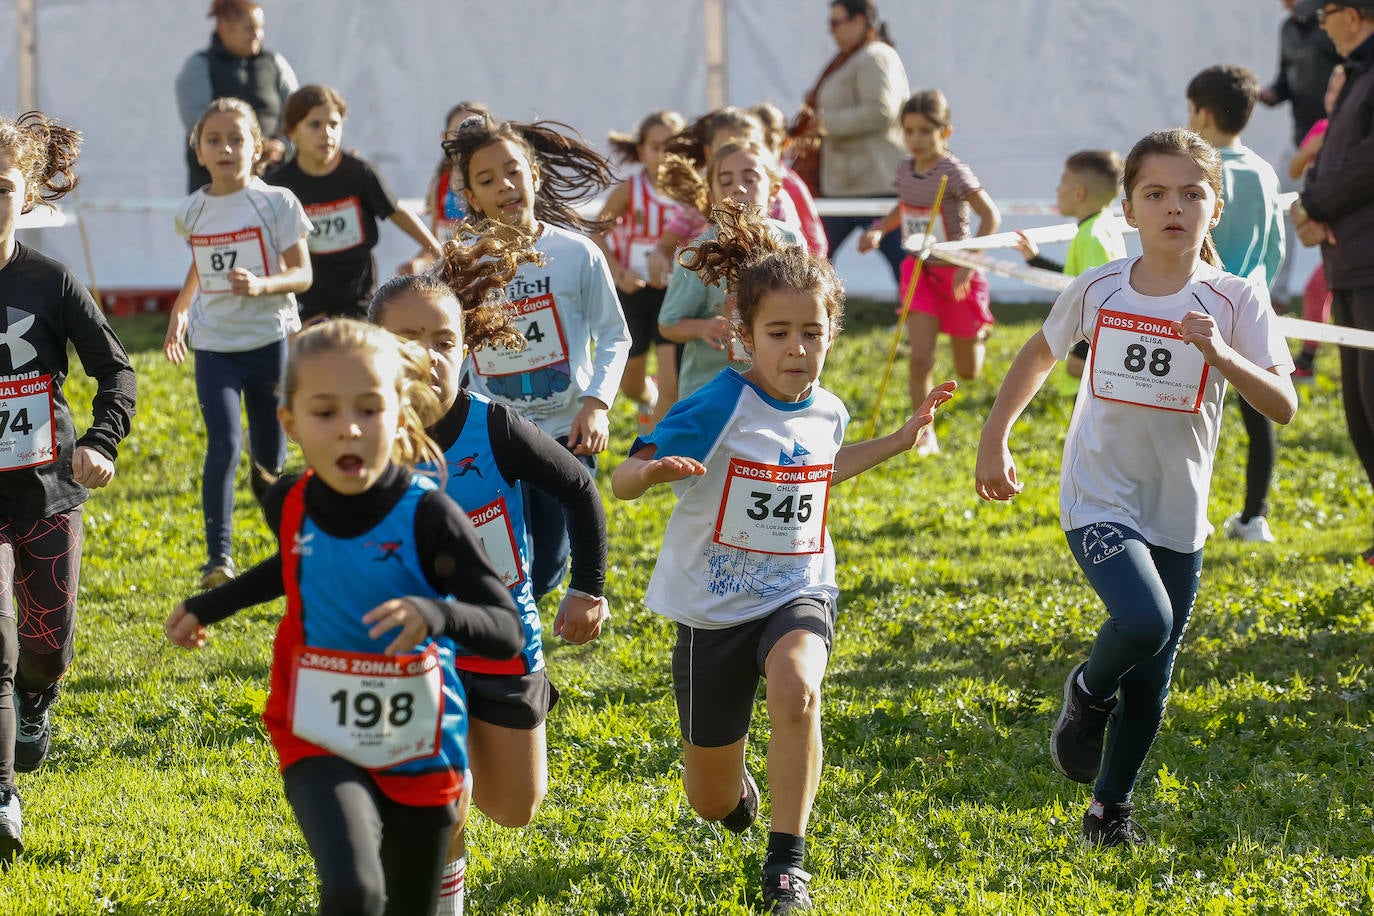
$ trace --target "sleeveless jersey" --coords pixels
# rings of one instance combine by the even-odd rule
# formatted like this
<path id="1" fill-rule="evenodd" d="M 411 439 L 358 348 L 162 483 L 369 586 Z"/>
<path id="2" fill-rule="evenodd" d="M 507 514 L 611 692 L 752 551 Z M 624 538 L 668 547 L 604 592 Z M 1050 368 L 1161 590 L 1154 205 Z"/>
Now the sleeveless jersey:
<path id="1" fill-rule="evenodd" d="M 415 514 L 421 498 L 436 486 L 430 481 L 416 476 L 406 494 L 379 524 L 365 534 L 353 539 L 334 538 L 322 530 L 305 514 L 304 491 L 312 474 L 308 472 L 287 494 L 279 532 L 287 607 L 275 637 L 269 694 L 263 717 L 283 769 L 306 757 L 332 755 L 331 751 L 297 736 L 293 730 L 292 705 L 299 678 L 292 661 L 303 647 L 382 656 L 395 631 L 373 640 L 361 619 L 367 611 L 391 598 L 410 594 L 441 598 L 427 581 L 415 550 Z M 453 664 L 455 646 L 449 638 L 426 639 L 415 651 L 437 648 L 442 685 L 442 700 L 437 753 L 370 772 L 382 793 L 397 803 L 416 806 L 439 806 L 456 800 L 461 793 L 468 765 L 466 742 L 468 726 L 465 696 Z"/>
<path id="2" fill-rule="evenodd" d="M 647 256 L 656 246 L 676 208 L 674 204 L 661 198 L 641 170 L 629 179 L 629 199 L 627 208 L 617 220 L 607 238 L 609 248 L 620 265 L 644 274 Z"/>
<path id="3" fill-rule="evenodd" d="M 459 436 L 445 454 L 444 489 L 465 511 L 474 525 L 492 565 L 510 590 L 520 612 L 525 635 L 525 645 L 520 655 L 508 660 L 491 659 L 467 653 L 460 646 L 456 662 L 458 668 L 479 673 L 524 675 L 544 668 L 540 619 L 528 573 L 530 552 L 521 486 L 509 484 L 502 475 L 493 455 L 489 431 L 490 400 L 471 392 L 468 413 Z"/>

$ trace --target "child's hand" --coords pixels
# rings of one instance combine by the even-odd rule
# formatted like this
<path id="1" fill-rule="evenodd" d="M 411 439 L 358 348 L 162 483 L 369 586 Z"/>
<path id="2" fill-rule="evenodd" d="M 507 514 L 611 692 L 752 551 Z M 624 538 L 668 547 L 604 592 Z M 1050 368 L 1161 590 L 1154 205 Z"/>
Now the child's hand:
<path id="1" fill-rule="evenodd" d="M 976 462 L 975 477 L 975 487 L 979 496 L 986 500 L 1008 500 L 1021 492 L 1023 485 L 1018 481 L 1015 465 L 1009 450 L 1004 443 L 994 446 L 980 440 Z"/>
<path id="2" fill-rule="evenodd" d="M 707 473 L 705 465 L 696 459 L 679 456 L 667 456 L 646 461 L 641 471 L 642 479 L 646 485 L 669 483 L 692 476 L 703 476 Z"/>
<path id="3" fill-rule="evenodd" d="M 649 253 L 646 259 L 647 269 L 647 279 L 648 285 L 658 288 L 665 288 L 668 284 L 672 268 L 670 258 L 656 249 Z"/>
<path id="4" fill-rule="evenodd" d="M 618 273 L 616 279 L 616 284 L 619 290 L 627 294 L 632 294 L 637 292 L 646 286 L 646 280 L 633 270 L 629 269 L 621 269 Z"/>
<path id="5" fill-rule="evenodd" d="M 411 259 L 400 264 L 397 269 L 397 273 L 402 276 L 422 273 L 436 261 L 435 257 L 427 252 L 421 252 Z"/>
<path id="6" fill-rule="evenodd" d="M 75 482 L 89 488 L 99 488 L 108 485 L 114 477 L 114 462 L 98 451 L 86 446 L 77 446 L 73 452 L 72 461 L 73 478 Z"/>
<path id="7" fill-rule="evenodd" d="M 180 365 L 185 359 L 187 352 L 187 348 L 185 344 L 185 335 L 188 322 L 188 314 L 184 312 L 172 312 L 164 341 L 164 356 L 175 365 Z"/>
<path id="8" fill-rule="evenodd" d="M 582 595 L 569 592 L 561 601 L 554 623 L 554 633 L 570 643 L 581 645 L 595 639 L 600 635 L 603 623 L 610 618 L 609 606 L 606 598 L 588 599 Z"/>
<path id="9" fill-rule="evenodd" d="M 1189 311 L 1182 320 L 1173 322 L 1173 329 L 1181 336 L 1184 343 L 1196 346 L 1209 364 L 1215 364 L 1220 351 L 1227 347 L 1212 316 L 1204 312 Z"/>
<path id="10" fill-rule="evenodd" d="M 1016 246 L 1025 260 L 1029 261 L 1034 258 L 1039 254 L 1038 246 L 1021 230 L 1016 230 L 1017 240 Z"/>
<path id="11" fill-rule="evenodd" d="M 588 397 L 583 400 L 583 407 L 574 418 L 567 441 L 567 445 L 575 455 L 592 455 L 599 454 L 607 447 L 609 439 L 609 423 L 606 407 L 597 399 Z"/>
<path id="12" fill-rule="evenodd" d="M 861 253 L 866 253 L 875 249 L 880 246 L 883 234 L 881 230 L 876 228 L 864 231 L 859 237 L 858 242 L 858 251 Z"/>
<path id="13" fill-rule="evenodd" d="M 204 647 L 207 637 L 207 631 L 196 616 L 187 611 L 184 604 L 178 603 L 164 625 L 164 631 L 169 641 L 175 645 L 188 649 L 198 649 Z"/>
<path id="14" fill-rule="evenodd" d="M 971 289 L 973 276 L 973 268 L 959 268 L 954 274 L 952 279 L 953 293 L 956 300 L 963 300 L 968 296 Z"/>
<path id="15" fill-rule="evenodd" d="M 730 321 L 722 316 L 716 316 L 703 325 L 703 330 L 699 337 L 715 349 L 724 350 L 728 347 L 733 335 L 733 327 Z"/>
<path id="16" fill-rule="evenodd" d="M 247 269 L 237 267 L 230 270 L 227 275 L 233 293 L 243 296 L 254 297 L 261 295 L 264 289 L 264 281 Z"/>
<path id="17" fill-rule="evenodd" d="M 937 409 L 953 397 L 953 393 L 958 387 L 957 381 L 949 380 L 933 388 L 927 395 L 918 412 L 909 419 L 899 432 L 908 442 L 906 449 L 914 447 L 920 436 L 922 430 L 932 424 Z"/>
<path id="18" fill-rule="evenodd" d="M 372 626 L 368 632 L 369 638 L 376 639 L 398 626 L 401 630 L 384 651 L 386 655 L 395 655 L 410 651 L 431 635 L 426 621 L 414 603 L 404 598 L 396 598 L 387 601 L 373 608 L 362 617 L 362 623 Z"/>

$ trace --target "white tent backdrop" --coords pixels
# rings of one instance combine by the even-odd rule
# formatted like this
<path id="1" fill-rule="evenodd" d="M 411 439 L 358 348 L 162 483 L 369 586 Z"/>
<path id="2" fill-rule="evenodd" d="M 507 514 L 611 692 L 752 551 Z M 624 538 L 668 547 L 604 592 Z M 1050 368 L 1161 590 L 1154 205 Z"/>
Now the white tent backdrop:
<path id="1" fill-rule="evenodd" d="M 377 165 L 398 196 L 419 197 L 436 162 L 443 114 L 459 98 L 482 98 L 503 118 L 547 117 L 569 122 L 599 144 L 611 129 L 629 130 L 650 110 L 667 107 L 692 115 L 707 107 L 702 0 L 506 0 L 499 4 L 457 0 L 265 0 L 269 47 L 286 55 L 302 81 L 336 86 L 350 105 L 344 143 Z M 1052 199 L 1063 157 L 1078 148 L 1108 146 L 1124 152 L 1142 133 L 1186 120 L 1184 88 L 1191 75 L 1213 63 L 1243 63 L 1267 82 L 1273 75 L 1282 4 L 1231 0 L 879 0 L 914 88 L 938 86 L 951 98 L 955 153 L 971 164 L 994 199 Z M 82 198 L 154 204 L 147 213 L 92 213 L 87 219 L 96 281 L 103 288 L 177 286 L 188 262 L 167 206 L 184 192 L 183 142 L 172 86 L 185 57 L 209 41 L 208 0 L 39 0 L 37 93 L 40 107 L 85 132 Z M 727 102 L 746 105 L 768 98 L 791 113 L 833 52 L 824 0 L 724 0 Z M 1277 166 L 1286 154 L 1288 111 L 1259 109 L 1244 139 Z M 837 260 L 852 292 L 892 296 L 892 282 L 875 255 L 863 258 L 846 249 Z M 39 245 L 87 275 L 75 228 L 43 229 Z M 411 240 L 387 226 L 377 255 L 382 272 L 413 252 Z M 15 80 L 0 78 L 0 109 L 13 114 L 19 103 Z M 17 54 L 13 40 L 0 43 L 0 73 L 15 73 Z M 0 8 L 0 34 L 15 35 L 14 0 Z M 999 296 L 1044 295 L 1004 285 L 993 287 Z M 1304 251 L 1298 283 L 1315 258 Z M 1008 218 L 1010 228 L 1045 221 Z"/>

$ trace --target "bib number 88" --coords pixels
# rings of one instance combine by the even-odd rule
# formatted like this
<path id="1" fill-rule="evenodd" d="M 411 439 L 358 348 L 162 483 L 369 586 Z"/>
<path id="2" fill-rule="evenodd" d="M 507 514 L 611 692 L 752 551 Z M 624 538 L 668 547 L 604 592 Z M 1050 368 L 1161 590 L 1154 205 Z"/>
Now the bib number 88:
<path id="1" fill-rule="evenodd" d="M 1148 365 L 1149 372 L 1156 377 L 1164 377 L 1169 374 L 1172 352 L 1166 348 L 1157 348 L 1152 353 L 1148 353 L 1147 348 L 1140 344 L 1133 344 L 1127 347 L 1123 365 L 1126 370 L 1133 373 L 1139 373 L 1145 370 L 1147 365 L 1147 352 L 1149 356 Z"/>
<path id="2" fill-rule="evenodd" d="M 353 695 L 350 703 L 348 691 L 340 689 L 328 698 L 338 709 L 337 724 L 341 727 L 349 727 L 348 714 L 351 709 L 355 716 L 351 726 L 366 729 L 377 727 L 385 714 L 388 724 L 394 727 L 402 726 L 409 722 L 413 714 L 414 696 L 408 692 L 391 695 L 385 703 L 377 694 L 367 691 L 360 691 Z"/>
<path id="3" fill-rule="evenodd" d="M 771 498 L 777 494 L 751 490 L 750 496 L 754 503 L 746 511 L 748 516 L 758 522 L 771 515 L 789 524 L 794 520 L 799 523 L 805 523 L 811 518 L 813 495 L 808 493 L 799 496 L 787 495 L 777 505 L 770 508 Z"/>

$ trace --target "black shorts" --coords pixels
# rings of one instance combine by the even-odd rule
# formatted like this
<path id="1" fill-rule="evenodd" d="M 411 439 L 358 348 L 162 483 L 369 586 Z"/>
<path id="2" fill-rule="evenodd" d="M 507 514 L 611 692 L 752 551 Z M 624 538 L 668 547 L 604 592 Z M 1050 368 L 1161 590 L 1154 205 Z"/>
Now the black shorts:
<path id="1" fill-rule="evenodd" d="M 630 358 L 646 354 L 653 345 L 669 343 L 659 332 L 658 318 L 667 290 L 646 286 L 634 293 L 618 292 L 622 309 L 631 335 Z"/>
<path id="2" fill-rule="evenodd" d="M 521 730 L 533 730 L 543 723 L 548 713 L 558 701 L 559 692 L 547 676 L 547 669 L 543 669 L 524 675 L 492 674 L 478 673 L 459 669 L 458 673 L 466 695 L 469 717 L 500 727 Z"/>
<path id="3" fill-rule="evenodd" d="M 765 617 L 731 628 L 708 630 L 678 624 L 678 635 L 672 658 L 672 670 L 681 732 L 685 741 L 698 747 L 723 747 L 746 737 L 759 682 L 764 674 L 767 655 L 782 637 L 795 630 L 811 631 L 823 639 L 828 650 L 832 648 L 836 612 L 832 603 L 822 596 L 797 597 Z"/>

